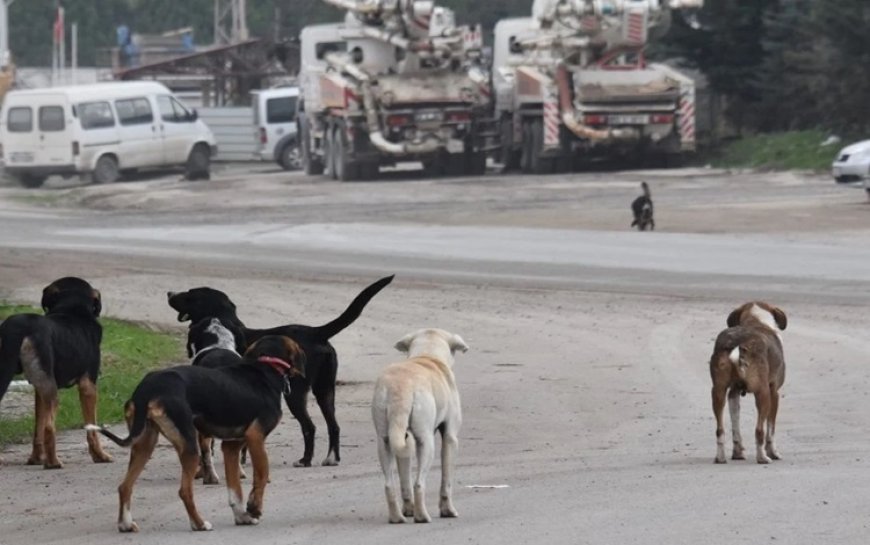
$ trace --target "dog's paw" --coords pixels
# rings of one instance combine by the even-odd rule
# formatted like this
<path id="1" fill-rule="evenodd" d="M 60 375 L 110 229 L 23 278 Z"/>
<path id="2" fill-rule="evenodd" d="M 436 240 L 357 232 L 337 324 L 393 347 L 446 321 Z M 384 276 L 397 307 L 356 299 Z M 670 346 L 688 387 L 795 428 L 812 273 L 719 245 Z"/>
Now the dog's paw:
<path id="1" fill-rule="evenodd" d="M 408 517 L 412 517 L 415 513 L 415 509 L 413 501 L 409 500 L 405 500 L 403 503 L 402 512 L 404 516 Z"/>
<path id="2" fill-rule="evenodd" d="M 28 459 L 26 463 L 26 465 L 42 465 L 43 463 L 43 458 L 40 456 L 35 455 L 31 455 Z"/>
<path id="3" fill-rule="evenodd" d="M 432 519 L 431 520 L 431 516 L 428 513 L 424 512 L 423 513 L 415 514 L 414 519 L 415 523 L 430 523 Z"/>
<path id="4" fill-rule="evenodd" d="M 457 511 L 454 507 L 450 506 L 451 507 L 442 507 L 440 510 L 440 514 L 441 518 L 456 518 L 459 516 Z"/>
<path id="5" fill-rule="evenodd" d="M 249 525 L 255 525 L 259 524 L 260 520 L 259 518 L 253 516 L 246 512 L 235 516 L 235 524 L 240 526 Z"/>
<path id="6" fill-rule="evenodd" d="M 766 448 L 766 452 L 769 457 L 774 460 L 781 460 L 782 458 L 778 451 L 773 446 L 769 445 Z"/>
<path id="7" fill-rule="evenodd" d="M 132 521 L 128 523 L 119 522 L 118 527 L 119 532 L 124 533 L 135 533 L 139 532 L 139 527 L 137 523 Z"/>
<path id="8" fill-rule="evenodd" d="M 220 480 L 216 473 L 213 471 L 210 473 L 206 473 L 203 477 L 203 485 L 216 485 L 220 484 Z"/>
<path id="9" fill-rule="evenodd" d="M 389 519 L 390 524 L 398 524 L 407 523 L 407 519 L 403 516 L 399 515 L 394 517 L 392 515 Z"/>
<path id="10" fill-rule="evenodd" d="M 201 525 L 197 526 L 194 522 L 191 522 L 191 529 L 194 531 L 212 531 L 213 527 L 211 523 L 207 521 L 203 521 Z"/>
<path id="11" fill-rule="evenodd" d="M 246 508 L 246 513 L 252 517 L 258 519 L 262 518 L 262 512 L 261 508 L 257 506 L 252 502 L 248 501 Z"/>
<path id="12" fill-rule="evenodd" d="M 301 459 L 293 463 L 293 467 L 298 468 L 303 468 L 311 467 L 311 461 L 309 460 L 307 461 L 303 459 Z"/>
<path id="13" fill-rule="evenodd" d="M 55 460 L 51 461 L 46 461 L 43 465 L 44 469 L 49 470 L 63 469 L 63 464 L 58 460 Z"/>
<path id="14" fill-rule="evenodd" d="M 92 454 L 92 461 L 99 464 L 102 463 L 111 463 L 115 461 L 112 456 L 104 452 L 99 452 L 101 453 Z"/>
<path id="15" fill-rule="evenodd" d="M 339 461 L 334 457 L 335 456 L 331 454 L 325 458 L 322 463 L 322 466 L 337 466 L 339 465 Z"/>
<path id="16" fill-rule="evenodd" d="M 732 453 L 732 460 L 745 460 L 745 456 L 744 451 L 743 449 L 734 449 Z"/>
<path id="17" fill-rule="evenodd" d="M 771 463 L 771 459 L 768 456 L 764 455 L 760 455 L 758 456 L 757 457 L 757 463 L 760 464 L 767 464 Z"/>
<path id="18" fill-rule="evenodd" d="M 727 463 L 727 459 L 723 456 L 718 456 L 714 459 L 714 463 L 719 464 L 725 464 Z"/>

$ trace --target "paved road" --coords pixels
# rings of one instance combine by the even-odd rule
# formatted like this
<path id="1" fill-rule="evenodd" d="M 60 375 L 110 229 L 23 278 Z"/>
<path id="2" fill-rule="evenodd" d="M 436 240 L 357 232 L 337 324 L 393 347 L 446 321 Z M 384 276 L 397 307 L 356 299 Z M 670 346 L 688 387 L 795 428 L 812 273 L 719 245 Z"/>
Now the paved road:
<path id="1" fill-rule="evenodd" d="M 59 473 L 24 467 L 21 447 L 6 452 L 0 474 L 0 544 L 207 543 L 409 542 L 504 543 L 864 543 L 869 512 L 870 342 L 865 332 L 870 267 L 870 211 L 859 192 L 838 188 L 821 178 L 694 171 L 592 174 L 536 179 L 520 177 L 341 185 L 270 173 L 247 176 L 231 171 L 210 185 L 184 185 L 171 178 L 138 184 L 39 191 L 0 190 L 0 297 L 32 301 L 43 284 L 61 274 L 86 274 L 103 290 L 108 314 L 180 328 L 163 300 L 165 291 L 209 283 L 230 292 L 250 326 L 287 322 L 322 323 L 334 317 L 363 285 L 384 273 L 398 272 L 397 281 L 374 300 L 359 321 L 333 340 L 341 358 L 339 408 L 345 452 L 340 468 L 291 469 L 302 446 L 296 424 L 288 418 L 269 442 L 274 477 L 267 493 L 266 517 L 258 528 L 234 528 L 220 488 L 197 487 L 197 502 L 217 529 L 207 536 L 190 534 L 176 493 L 178 468 L 172 453 L 161 447 L 136 489 L 134 511 L 144 531 L 130 541 L 114 532 L 115 491 L 124 463 L 97 467 L 85 461 L 82 433 L 64 434 L 62 452 L 68 468 Z M 458 467 L 457 520 L 396 527 L 388 526 L 367 407 L 378 368 L 395 358 L 389 347 L 410 328 L 434 324 L 460 332 L 473 347 L 457 364 L 466 418 Z M 755 295 L 781 303 L 791 318 L 785 337 L 789 366 L 779 430 L 784 461 L 766 467 L 743 461 L 715 467 L 707 362 L 712 341 L 733 306 Z M 652 179 L 661 232 L 626 232 L 625 211 L 640 179 Z M 746 398 L 744 437 L 751 437 L 752 401 Z M 430 507 L 436 506 L 437 468 L 430 477 Z M 326 447 L 321 432 L 316 455 Z"/>

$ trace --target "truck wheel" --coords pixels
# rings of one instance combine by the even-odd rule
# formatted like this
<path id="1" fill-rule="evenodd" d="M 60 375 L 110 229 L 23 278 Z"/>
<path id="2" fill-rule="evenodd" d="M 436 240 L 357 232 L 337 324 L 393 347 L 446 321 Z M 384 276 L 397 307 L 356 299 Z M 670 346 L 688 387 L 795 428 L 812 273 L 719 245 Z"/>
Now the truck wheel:
<path id="1" fill-rule="evenodd" d="M 359 179 L 360 166 L 358 163 L 350 159 L 348 152 L 347 132 L 343 123 L 339 123 L 335 129 L 334 133 L 333 148 L 335 159 L 335 178 L 343 182 L 353 181 Z"/>
<path id="2" fill-rule="evenodd" d="M 542 157 L 544 146 L 544 139 L 543 120 L 537 119 L 530 123 L 530 135 L 529 172 L 535 174 L 548 174 L 552 172 L 554 161 L 548 158 Z"/>
<path id="3" fill-rule="evenodd" d="M 191 151 L 186 163 L 186 178 L 189 180 L 195 180 L 202 179 L 206 180 L 210 179 L 210 162 L 211 158 L 210 151 L 206 145 L 202 144 L 197 144 Z"/>
<path id="4" fill-rule="evenodd" d="M 48 177 L 31 174 L 20 174 L 15 176 L 16 179 L 20 185 L 24 187 L 29 189 L 33 189 L 41 187 L 44 183 Z"/>
<path id="5" fill-rule="evenodd" d="M 286 144 L 282 150 L 279 157 L 280 157 L 279 163 L 284 170 L 297 170 L 300 168 L 301 160 L 299 147 L 295 141 L 291 141 Z"/>
<path id="6" fill-rule="evenodd" d="M 523 173 L 530 173 L 531 171 L 532 140 L 531 129 L 531 123 L 525 119 L 522 123 L 521 138 L 521 151 L 520 168 Z"/>
<path id="7" fill-rule="evenodd" d="M 314 176 L 323 174 L 323 163 L 313 153 L 311 147 L 311 137 L 309 123 L 306 117 L 301 117 L 299 125 L 299 135 L 301 146 L 301 161 L 305 174 L 310 176 Z"/>
<path id="8" fill-rule="evenodd" d="M 500 146 L 499 161 L 503 166 L 503 171 L 509 171 L 514 170 L 520 166 L 521 157 L 521 153 L 517 153 L 514 148 L 513 135 L 513 121 L 509 118 L 505 118 L 501 120 L 500 133 Z"/>
<path id="9" fill-rule="evenodd" d="M 486 154 L 482 152 L 476 152 L 466 151 L 464 154 L 465 170 L 464 168 L 466 174 L 472 176 L 482 176 L 486 174 L 487 159 Z"/>
<path id="10" fill-rule="evenodd" d="M 97 184 L 108 184 L 116 182 L 120 176 L 119 166 L 117 160 L 113 157 L 109 155 L 103 155 L 98 160 L 92 174 L 92 181 Z"/>
<path id="11" fill-rule="evenodd" d="M 333 146 L 334 148 L 334 137 L 335 133 L 334 128 L 331 124 L 328 126 L 324 135 L 323 143 L 324 155 L 324 175 L 329 178 L 335 179 L 335 164 Z"/>

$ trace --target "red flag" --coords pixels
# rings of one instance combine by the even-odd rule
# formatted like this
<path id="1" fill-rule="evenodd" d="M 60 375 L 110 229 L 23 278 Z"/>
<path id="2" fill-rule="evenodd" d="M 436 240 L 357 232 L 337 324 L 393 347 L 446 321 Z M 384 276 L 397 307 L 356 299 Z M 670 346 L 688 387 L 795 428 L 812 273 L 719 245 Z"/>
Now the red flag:
<path id="1" fill-rule="evenodd" d="M 64 9 L 62 5 L 58 4 L 56 13 L 56 17 L 53 28 L 53 34 L 55 43 L 61 43 L 64 39 Z"/>

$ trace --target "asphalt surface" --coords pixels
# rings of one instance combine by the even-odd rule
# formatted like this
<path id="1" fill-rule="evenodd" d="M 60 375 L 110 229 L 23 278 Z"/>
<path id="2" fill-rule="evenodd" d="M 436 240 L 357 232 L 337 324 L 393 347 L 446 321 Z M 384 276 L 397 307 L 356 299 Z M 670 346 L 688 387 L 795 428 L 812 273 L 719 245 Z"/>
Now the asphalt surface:
<path id="1" fill-rule="evenodd" d="M 183 183 L 175 177 L 96 188 L 54 182 L 45 190 L 0 189 L 0 298 L 34 302 L 42 286 L 63 274 L 85 275 L 103 291 L 106 314 L 183 330 L 165 301 L 165 292 L 207 284 L 229 292 L 249 326 L 325 322 L 337 315 L 361 288 L 381 275 L 397 273 L 396 281 L 373 300 L 359 321 L 333 339 L 340 358 L 338 412 L 345 447 L 339 468 L 292 469 L 302 447 L 298 427 L 288 415 L 268 444 L 273 471 L 263 522 L 256 528 L 234 528 L 223 488 L 197 486 L 197 503 L 216 529 L 207 535 L 191 533 L 176 493 L 179 464 L 164 442 L 134 492 L 133 512 L 143 531 L 131 539 L 115 532 L 117 492 L 126 453 L 111 446 L 118 463 L 105 467 L 88 464 L 82 432 L 62 435 L 63 471 L 47 472 L 22 465 L 26 448 L 9 447 L 0 470 L 0 543 L 225 543 L 381 542 L 554 543 L 864 543 L 870 512 L 870 425 L 870 341 L 866 333 L 870 252 L 870 210 L 861 191 L 840 187 L 820 176 L 694 170 L 591 173 L 543 178 L 491 175 L 476 179 L 425 180 L 410 172 L 389 173 L 379 183 L 343 184 L 235 164 L 207 183 Z M 432 325 L 459 332 L 473 348 L 456 362 L 464 409 L 455 502 L 461 518 L 401 527 L 388 525 L 368 406 L 377 370 L 400 357 L 389 347 L 409 330 Z M 747 460 L 717 467 L 707 365 L 713 341 L 731 309 L 754 297 L 780 304 L 790 317 L 784 340 L 789 364 L 778 430 L 783 461 L 764 467 Z M 652 185 L 658 231 L 651 233 L 630 232 L 628 206 L 642 179 Z M 314 403 L 310 405 L 318 430 L 316 458 L 325 454 L 325 427 Z M 743 435 L 750 439 L 755 413 L 752 400 L 744 397 Z M 438 463 L 429 477 L 429 510 L 437 506 Z"/>

